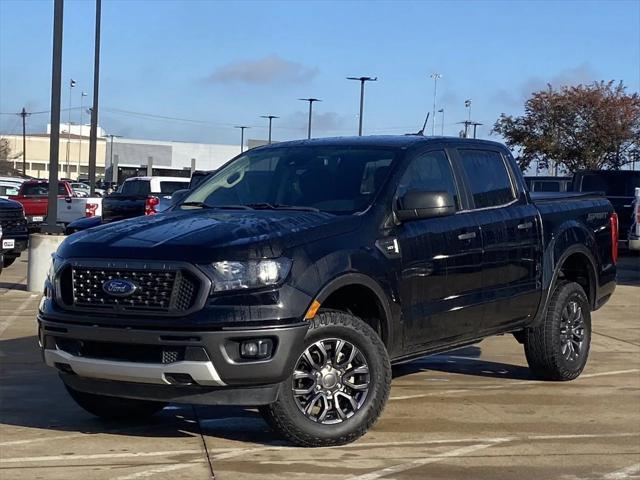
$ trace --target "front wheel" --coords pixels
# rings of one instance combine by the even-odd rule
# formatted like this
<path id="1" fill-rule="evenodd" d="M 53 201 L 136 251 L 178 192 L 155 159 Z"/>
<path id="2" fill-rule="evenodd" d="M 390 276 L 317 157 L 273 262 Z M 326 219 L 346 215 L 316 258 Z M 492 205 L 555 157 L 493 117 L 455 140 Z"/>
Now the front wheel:
<path id="1" fill-rule="evenodd" d="M 68 392 L 78 405 L 88 412 L 100 418 L 111 420 L 140 420 L 151 416 L 165 407 L 165 403 L 108 396 L 88 393 L 77 390 L 65 385 Z"/>
<path id="2" fill-rule="evenodd" d="M 378 419 L 388 398 L 391 381 L 391 366 L 385 346 L 375 331 L 361 320 L 347 313 L 327 310 L 319 313 L 312 321 L 305 340 L 305 349 L 296 362 L 292 376 L 283 382 L 276 402 L 260 409 L 269 425 L 296 445 L 310 447 L 339 445 L 351 442 L 363 435 Z"/>
<path id="3" fill-rule="evenodd" d="M 578 377 L 585 367 L 590 349 L 591 329 L 590 304 L 584 291 L 580 285 L 574 282 L 561 281 L 555 288 L 543 321 L 538 327 L 527 329 L 524 341 L 525 353 L 531 371 L 537 376 L 543 379 L 561 381 L 573 380 Z"/>

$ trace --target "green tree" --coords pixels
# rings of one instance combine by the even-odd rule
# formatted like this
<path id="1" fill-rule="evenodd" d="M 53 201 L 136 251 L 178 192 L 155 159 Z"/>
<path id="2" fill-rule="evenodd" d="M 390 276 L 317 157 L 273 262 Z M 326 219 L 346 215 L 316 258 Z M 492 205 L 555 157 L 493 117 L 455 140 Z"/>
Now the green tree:
<path id="1" fill-rule="evenodd" d="M 640 150 L 640 97 L 637 93 L 629 94 L 622 82 L 618 83 L 600 81 L 589 85 L 565 86 L 556 91 L 550 84 L 546 90 L 535 92 L 526 102 L 523 116 L 514 117 L 503 113 L 494 125 L 492 132 L 500 134 L 511 149 L 517 152 L 517 161 L 524 171 L 533 162 L 537 162 L 541 168 L 548 168 L 551 162 L 571 172 L 581 169 L 618 169 L 636 159 Z"/>

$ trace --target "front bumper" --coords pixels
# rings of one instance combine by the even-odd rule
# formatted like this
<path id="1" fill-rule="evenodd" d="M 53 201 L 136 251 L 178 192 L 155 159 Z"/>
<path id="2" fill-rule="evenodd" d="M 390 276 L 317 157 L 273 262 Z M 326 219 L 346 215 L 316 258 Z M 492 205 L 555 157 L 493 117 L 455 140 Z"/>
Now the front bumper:
<path id="1" fill-rule="evenodd" d="M 28 236 L 24 236 L 16 237 L 10 234 L 5 234 L 3 237 L 4 240 L 14 239 L 14 247 L 9 249 L 4 249 L 2 250 L 6 258 L 7 257 L 17 257 L 27 248 L 28 242 Z"/>
<path id="2" fill-rule="evenodd" d="M 294 363 L 302 352 L 304 338 L 309 325 L 305 322 L 284 326 L 243 329 L 224 329 L 213 331 L 155 330 L 89 325 L 77 325 L 47 320 L 39 316 L 39 337 L 45 362 L 63 373 L 63 381 L 74 388 L 94 393 L 164 401 L 185 401 L 193 395 L 200 399 L 197 403 L 217 404 L 222 403 L 243 404 L 241 391 L 262 392 L 264 402 L 276 394 L 277 385 L 291 374 Z M 271 339 L 273 343 L 272 356 L 263 360 L 248 360 L 240 357 L 239 349 L 242 340 L 257 339 Z"/>

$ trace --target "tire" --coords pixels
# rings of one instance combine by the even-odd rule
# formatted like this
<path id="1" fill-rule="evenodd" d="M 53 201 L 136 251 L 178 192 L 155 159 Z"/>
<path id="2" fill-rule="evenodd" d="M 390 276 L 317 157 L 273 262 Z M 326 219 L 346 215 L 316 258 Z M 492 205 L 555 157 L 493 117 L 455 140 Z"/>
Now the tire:
<path id="1" fill-rule="evenodd" d="M 100 418 L 110 420 L 140 420 L 152 416 L 163 408 L 166 404 L 159 402 L 147 401 L 107 396 L 82 392 L 65 385 L 68 392 L 75 402 L 86 411 Z"/>
<path id="2" fill-rule="evenodd" d="M 12 257 L 4 256 L 4 258 L 2 262 L 3 263 L 3 267 L 6 268 L 10 267 L 13 264 L 17 258 L 18 257 Z"/>
<path id="3" fill-rule="evenodd" d="M 277 402 L 260 408 L 267 424 L 297 446 L 320 447 L 346 444 L 362 436 L 378 419 L 388 399 L 391 382 L 391 366 L 385 346 L 375 331 L 357 317 L 340 311 L 323 310 L 313 319 L 305 339 L 305 350 L 296 362 L 291 376 L 281 384 Z M 325 348 L 324 361 L 319 345 Z M 299 393 L 308 390 L 307 396 Z M 293 389 L 294 384 L 298 389 L 296 394 Z M 352 376 L 343 375 L 350 372 Z"/>
<path id="4" fill-rule="evenodd" d="M 584 291 L 580 285 L 574 282 L 561 281 L 556 287 L 550 300 L 544 319 L 538 327 L 527 329 L 524 345 L 526 358 L 532 373 L 541 379 L 557 381 L 566 381 L 575 379 L 581 374 L 587 362 L 589 352 L 591 336 L 591 329 L 590 304 Z M 565 332 L 571 332 L 568 336 Z"/>

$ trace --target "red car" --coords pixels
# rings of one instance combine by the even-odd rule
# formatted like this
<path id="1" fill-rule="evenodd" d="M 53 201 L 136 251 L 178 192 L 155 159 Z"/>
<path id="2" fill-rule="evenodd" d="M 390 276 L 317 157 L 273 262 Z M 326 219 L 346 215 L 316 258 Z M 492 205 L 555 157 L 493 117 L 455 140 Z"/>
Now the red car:
<path id="1" fill-rule="evenodd" d="M 28 225 L 30 231 L 39 230 L 40 226 L 46 219 L 48 207 L 48 202 L 49 182 L 46 180 L 34 180 L 24 182 L 21 186 L 18 194 L 9 198 L 22 204 L 24 209 Z M 58 184 L 58 198 L 66 198 L 74 196 L 74 191 L 68 182 L 61 180 Z"/>

